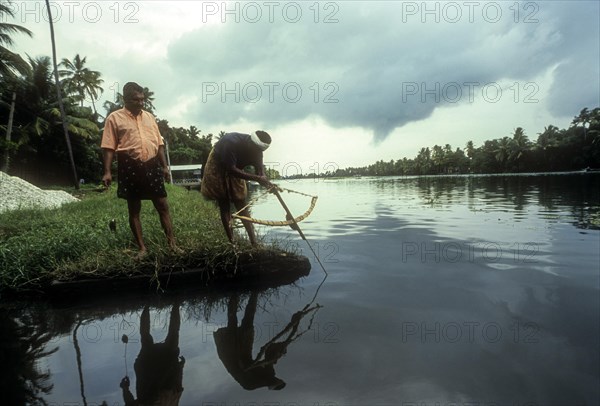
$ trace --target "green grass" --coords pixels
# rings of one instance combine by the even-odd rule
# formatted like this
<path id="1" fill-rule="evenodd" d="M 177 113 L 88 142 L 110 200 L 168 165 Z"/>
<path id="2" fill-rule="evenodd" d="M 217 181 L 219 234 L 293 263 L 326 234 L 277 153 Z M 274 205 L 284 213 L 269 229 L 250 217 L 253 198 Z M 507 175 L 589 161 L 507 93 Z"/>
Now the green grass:
<path id="1" fill-rule="evenodd" d="M 151 202 L 144 200 L 142 210 L 142 222 L 143 232 L 149 255 L 141 260 L 135 258 L 137 251 L 128 223 L 126 200 L 116 198 L 116 187 L 101 193 L 90 188 L 78 192 L 81 201 L 64 205 L 57 209 L 19 210 L 0 214 L 0 290 L 14 290 L 33 289 L 55 280 L 64 280 L 144 274 L 152 275 L 158 272 L 200 267 L 217 269 L 235 261 L 235 255 L 225 236 L 216 207 L 213 202 L 207 201 L 196 191 L 188 191 L 177 186 L 166 185 L 175 235 L 179 247 L 183 249 L 183 254 L 175 254 L 169 250 L 158 216 Z M 244 238 L 239 245 L 242 250 L 251 250 L 250 246 Z M 110 219 L 116 219 L 116 233 L 109 230 Z"/>

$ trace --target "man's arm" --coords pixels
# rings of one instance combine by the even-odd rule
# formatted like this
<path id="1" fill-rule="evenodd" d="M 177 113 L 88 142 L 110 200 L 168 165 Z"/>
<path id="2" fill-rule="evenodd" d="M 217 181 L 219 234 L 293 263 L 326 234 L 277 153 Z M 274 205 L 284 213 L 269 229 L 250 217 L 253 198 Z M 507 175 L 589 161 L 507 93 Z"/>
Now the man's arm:
<path id="1" fill-rule="evenodd" d="M 221 163 L 229 174 L 235 177 L 251 181 L 255 181 L 267 188 L 272 188 L 274 185 L 264 176 L 262 155 L 254 164 L 256 174 L 248 173 L 237 167 L 237 159 L 236 154 L 229 143 L 226 143 L 218 153 L 218 158 Z"/>
<path id="2" fill-rule="evenodd" d="M 101 146 L 103 153 L 103 165 L 104 173 L 102 178 L 102 182 L 106 188 L 112 184 L 112 178 L 111 169 L 115 151 L 118 147 L 118 136 L 117 138 L 118 129 L 115 120 L 115 115 L 112 113 L 107 116 L 101 140 Z"/>
<path id="3" fill-rule="evenodd" d="M 136 402 L 134 397 L 129 388 L 130 386 L 130 381 L 129 379 L 126 375 L 121 381 L 120 386 L 122 389 L 122 393 L 125 404 L 125 406 L 132 406 L 136 405 Z"/>
<path id="4" fill-rule="evenodd" d="M 164 145 L 160 145 L 158 149 L 158 158 L 161 165 L 163 169 L 163 173 L 166 180 L 170 182 L 170 173 L 168 165 L 166 158 Z"/>
<path id="5" fill-rule="evenodd" d="M 239 169 L 235 166 L 230 166 L 227 170 L 230 174 L 236 177 L 246 180 L 255 181 L 266 188 L 270 188 L 274 186 L 267 178 L 265 175 L 257 175 L 251 174 Z"/>
<path id="6" fill-rule="evenodd" d="M 266 169 L 263 162 L 262 158 L 262 154 L 260 160 L 260 161 L 256 163 L 255 167 L 256 169 L 256 173 L 260 179 L 256 181 L 267 188 L 270 188 L 274 186 L 268 179 L 268 178 L 266 174 Z"/>
<path id="7" fill-rule="evenodd" d="M 102 148 L 103 154 L 103 162 L 104 174 L 102 178 L 102 182 L 105 187 L 109 187 L 112 182 L 112 175 L 111 171 L 112 163 L 114 156 L 114 150 L 106 148 Z"/>

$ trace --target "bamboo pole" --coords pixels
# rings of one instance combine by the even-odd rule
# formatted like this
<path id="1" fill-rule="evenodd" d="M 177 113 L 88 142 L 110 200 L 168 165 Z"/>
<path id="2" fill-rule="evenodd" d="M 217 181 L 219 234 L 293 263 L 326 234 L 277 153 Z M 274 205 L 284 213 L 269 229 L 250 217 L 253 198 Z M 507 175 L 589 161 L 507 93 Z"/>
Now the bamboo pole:
<path id="1" fill-rule="evenodd" d="M 287 205 L 284 201 L 280 194 L 279 190 L 276 185 L 275 187 L 271 189 L 276 196 L 282 206 L 286 212 L 288 218 L 292 220 L 293 224 L 293 229 L 297 231 L 301 237 L 308 245 L 325 274 L 328 274 L 324 267 L 311 245 L 302 231 L 299 226 L 294 217 L 290 211 Z"/>

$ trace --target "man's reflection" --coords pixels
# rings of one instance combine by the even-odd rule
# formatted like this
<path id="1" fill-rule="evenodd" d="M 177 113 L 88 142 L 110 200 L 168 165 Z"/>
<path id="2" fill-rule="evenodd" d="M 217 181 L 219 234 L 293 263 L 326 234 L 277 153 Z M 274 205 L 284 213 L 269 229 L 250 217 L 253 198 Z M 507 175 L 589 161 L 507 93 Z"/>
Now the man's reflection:
<path id="1" fill-rule="evenodd" d="M 239 294 L 233 294 L 229 299 L 227 312 L 228 318 L 227 326 L 220 328 L 214 332 L 214 337 L 218 355 L 227 370 L 238 383 L 246 390 L 252 390 L 263 387 L 267 387 L 271 390 L 279 390 L 285 387 L 285 382 L 276 376 L 274 366 L 281 357 L 286 354 L 288 345 L 305 332 L 298 333 L 299 324 L 303 317 L 319 307 L 318 305 L 311 307 L 307 306 L 292 316 L 290 323 L 261 348 L 257 356 L 253 358 L 254 330 L 254 317 L 256 312 L 258 297 L 258 292 L 252 292 L 245 309 L 241 323 L 238 327 L 237 313 L 239 302 Z"/>
<path id="2" fill-rule="evenodd" d="M 121 381 L 121 387 L 123 391 L 123 396 L 126 406 L 135 405 L 157 404 L 162 405 L 178 405 L 183 389 L 182 385 L 184 358 L 179 356 L 179 336 L 180 322 L 179 303 L 173 305 L 171 312 L 167 337 L 162 343 L 155 343 L 150 333 L 150 316 L 149 307 L 145 306 L 140 318 L 141 350 L 134 364 L 134 368 L 136 375 L 136 385 L 137 401 L 129 389 L 130 382 L 127 376 Z"/>

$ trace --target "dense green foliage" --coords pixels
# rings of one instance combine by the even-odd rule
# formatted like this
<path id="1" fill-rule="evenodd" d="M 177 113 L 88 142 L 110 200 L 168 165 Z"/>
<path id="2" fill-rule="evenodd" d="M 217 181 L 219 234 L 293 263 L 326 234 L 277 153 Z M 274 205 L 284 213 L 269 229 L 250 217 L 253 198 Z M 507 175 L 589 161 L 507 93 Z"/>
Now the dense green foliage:
<path id="1" fill-rule="evenodd" d="M 592 110 L 585 108 L 574 118 L 569 129 L 560 129 L 552 125 L 547 126 L 538 136 L 535 142 L 531 142 L 521 127 L 516 128 L 511 136 L 486 141 L 477 148 L 472 141 L 467 142 L 465 149 L 458 148 L 454 149 L 449 143 L 443 146 L 423 147 L 414 159 L 404 158 L 387 162 L 382 160 L 365 167 L 352 167 L 318 174 L 312 173 L 294 176 L 294 178 L 309 177 L 377 176 L 406 175 L 466 174 L 572 171 L 589 168 L 600 169 L 600 108 L 596 107 Z"/>
<path id="2" fill-rule="evenodd" d="M 20 55 L 10 50 L 10 48 L 15 44 L 11 34 L 22 34 L 32 36 L 31 31 L 19 25 L 6 22 L 8 17 L 15 18 L 14 13 L 8 1 L 4 0 L 0 2 L 0 78 L 14 74 L 14 72 L 25 73 L 28 69 L 27 64 Z"/>
<path id="3" fill-rule="evenodd" d="M 52 69 L 48 56 L 29 60 L 29 69 L 24 75 L 0 77 L 0 117 L 8 117 L 13 92 L 16 95 L 11 140 L 7 141 L 5 135 L 7 129 L 4 122 L 0 128 L 0 152 L 2 156 L 8 151 L 9 162 L 8 169 L 9 174 L 18 176 L 39 185 L 70 184 L 69 161 L 52 80 Z M 64 102 L 77 173 L 88 182 L 98 182 L 102 175 L 100 142 L 104 119 L 91 108 L 83 105 L 84 98 L 94 101 L 93 94 L 100 94 L 97 87 L 94 92 L 85 90 L 89 84 L 84 84 L 79 87 L 69 82 L 74 78 L 81 83 L 81 76 L 74 73 L 70 76 L 64 71 L 60 72 L 64 77 L 62 86 Z M 170 158 L 173 165 L 205 162 L 210 151 L 212 135 L 200 136 L 200 131 L 192 125 L 189 129 L 170 127 L 167 121 L 158 119 L 159 128 L 169 147 Z M 105 103 L 108 113 L 122 107 L 122 96 L 113 102 Z M 85 60 L 76 55 L 75 60 L 79 62 L 79 71 Z M 93 83 L 99 83 L 99 75 L 91 74 Z M 148 90 L 147 97 L 153 93 Z"/>
<path id="4" fill-rule="evenodd" d="M 0 161 L 4 172 L 21 177 L 39 186 L 72 185 L 72 176 L 56 91 L 54 85 L 53 67 L 50 58 L 46 56 L 24 59 L 6 47 L 14 45 L 13 35 L 20 34 L 31 35 L 29 31 L 17 25 L 0 22 L 0 130 Z M 95 109 L 103 90 L 101 73 L 88 67 L 86 58 L 78 54 L 71 60 L 64 58 L 58 67 L 62 97 L 66 112 L 69 132 L 77 174 L 88 182 L 98 182 L 102 175 L 100 140 L 105 118 Z M 169 148 L 171 164 L 205 163 L 211 148 L 212 135 L 201 136 L 198 127 L 180 128 L 170 127 L 167 120 L 157 119 L 159 128 Z M 117 94 L 114 101 L 107 100 L 103 104 L 107 114 L 123 106 L 122 95 Z M 154 93 L 145 87 L 145 109 L 156 115 L 153 103 Z M 13 17 L 7 2 L 2 0 L 0 4 L 0 21 L 5 21 Z M 13 111 L 13 122 L 8 123 L 11 110 Z"/>

